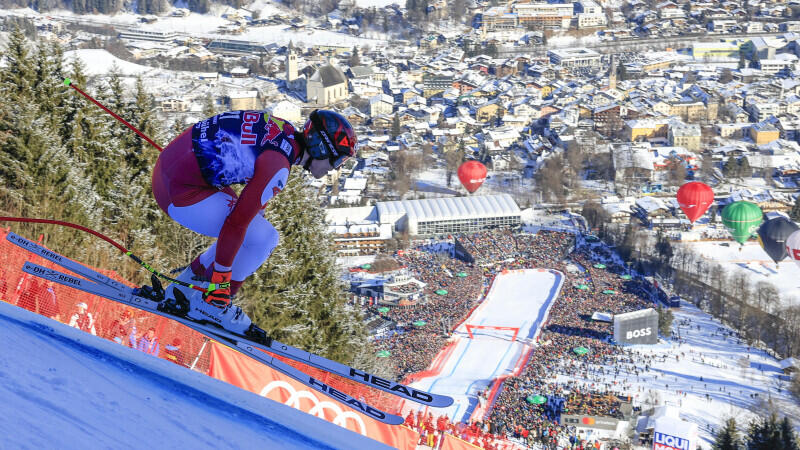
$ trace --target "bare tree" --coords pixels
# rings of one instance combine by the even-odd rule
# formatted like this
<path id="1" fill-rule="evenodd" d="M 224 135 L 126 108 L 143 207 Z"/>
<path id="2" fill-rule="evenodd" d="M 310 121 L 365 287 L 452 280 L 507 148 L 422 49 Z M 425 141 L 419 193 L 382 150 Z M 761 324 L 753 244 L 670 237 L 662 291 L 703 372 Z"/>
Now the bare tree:
<path id="1" fill-rule="evenodd" d="M 713 293 L 711 305 L 713 314 L 724 319 L 726 311 L 725 299 L 720 293 L 724 292 L 727 284 L 727 277 L 724 269 L 720 266 L 715 264 L 711 268 L 710 273 L 710 284 L 714 287 L 716 292 Z"/>
<path id="2" fill-rule="evenodd" d="M 565 165 L 563 159 L 559 154 L 548 159 L 535 175 L 536 182 L 544 197 L 550 201 L 555 201 L 561 203 L 565 201 L 568 193 L 565 183 L 564 177 Z"/>
<path id="3" fill-rule="evenodd" d="M 686 180 L 687 170 L 683 162 L 676 156 L 672 156 L 667 160 L 668 174 L 669 180 L 672 185 L 677 186 L 681 184 Z"/>

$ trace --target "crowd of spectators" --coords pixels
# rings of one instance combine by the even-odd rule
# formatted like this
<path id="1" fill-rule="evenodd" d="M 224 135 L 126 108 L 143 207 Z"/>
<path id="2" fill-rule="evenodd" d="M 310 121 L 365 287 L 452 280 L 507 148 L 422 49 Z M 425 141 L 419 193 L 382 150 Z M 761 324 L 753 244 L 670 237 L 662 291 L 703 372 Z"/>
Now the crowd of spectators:
<path id="1" fill-rule="evenodd" d="M 467 317 L 495 276 L 505 270 L 533 268 L 552 268 L 562 272 L 565 278 L 560 295 L 555 299 L 538 339 L 539 345 L 533 350 L 525 367 L 519 376 L 506 379 L 495 398 L 484 421 L 469 424 L 449 422 L 446 417 L 407 417 L 407 423 L 421 433 L 421 444 L 437 443 L 443 433 L 449 433 L 487 449 L 499 448 L 496 438 L 503 437 L 533 448 L 593 448 L 594 443 L 581 439 L 574 427 L 560 425 L 557 415 L 545 410 L 547 405 L 534 405 L 525 400 L 532 395 L 564 398 L 560 414 L 583 414 L 622 418 L 621 404 L 630 400 L 628 386 L 607 381 L 608 368 L 623 362 L 633 363 L 629 354 L 610 343 L 613 332 L 611 323 L 592 320 L 593 312 L 624 313 L 649 307 L 649 291 L 643 281 L 623 276 L 627 271 L 601 243 L 575 248 L 574 234 L 542 230 L 535 234 L 495 230 L 455 236 L 459 243 L 475 259 L 473 264 L 416 248 L 394 257 L 427 284 L 428 301 L 410 308 L 394 308 L 383 315 L 399 323 L 402 333 L 376 343 L 377 348 L 391 351 L 398 369 L 398 377 L 424 370 L 448 341 L 441 327 L 412 327 L 411 322 L 422 319 L 431 324 L 447 315 L 454 327 Z M 437 289 L 446 289 L 448 294 L 441 296 L 434 294 Z M 574 351 L 584 346 L 589 352 L 581 355 Z M 453 277 L 457 272 L 468 272 L 468 277 Z M 594 267 L 600 261 L 604 266 Z"/>
<path id="2" fill-rule="evenodd" d="M 482 286 L 482 278 L 480 270 L 468 263 L 428 251 L 425 247 L 420 246 L 398 253 L 395 257 L 400 264 L 408 268 L 413 276 L 426 284 L 423 301 L 411 306 L 393 308 L 382 316 L 397 323 L 397 332 L 384 339 L 375 340 L 376 351 L 385 350 L 391 352 L 396 368 L 396 378 L 401 379 L 407 375 L 426 369 L 447 341 L 450 328 L 466 317 L 479 300 Z M 421 327 L 413 324 L 420 321 L 426 322 Z M 372 305 L 372 310 L 377 314 L 378 305 Z"/>
<path id="3" fill-rule="evenodd" d="M 166 353 L 162 353 L 156 326 L 152 326 L 153 318 L 145 314 L 139 314 L 138 320 L 132 308 L 121 309 L 117 307 L 107 308 L 102 311 L 91 311 L 86 301 L 80 301 L 72 305 L 60 299 L 52 282 L 29 276 L 23 276 L 15 289 L 10 289 L 5 281 L 1 284 L 3 299 L 31 311 L 51 318 L 58 321 L 62 321 L 61 309 L 65 309 L 68 313 L 64 321 L 70 326 L 157 357 L 162 357 L 183 366 L 187 366 L 186 357 L 180 349 L 180 338 L 176 337 Z M 114 320 L 104 320 L 109 314 L 115 314 Z M 137 331 L 137 320 L 141 331 Z"/>

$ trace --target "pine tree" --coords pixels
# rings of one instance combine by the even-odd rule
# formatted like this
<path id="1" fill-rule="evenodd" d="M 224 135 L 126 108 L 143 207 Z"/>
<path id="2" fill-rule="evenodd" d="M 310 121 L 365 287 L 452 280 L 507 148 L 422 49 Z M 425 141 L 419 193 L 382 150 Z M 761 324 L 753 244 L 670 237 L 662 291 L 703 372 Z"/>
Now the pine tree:
<path id="1" fill-rule="evenodd" d="M 628 79 L 627 69 L 621 60 L 616 69 L 617 71 L 617 76 L 618 80 L 623 81 L 624 81 Z"/>
<path id="2" fill-rule="evenodd" d="M 0 181 L 6 190 L 5 195 L 16 199 L 18 209 L 27 206 L 21 196 L 22 189 L 34 182 L 28 169 L 37 157 L 26 144 L 24 136 L 20 135 L 20 125 L 33 118 L 30 100 L 32 96 L 30 83 L 34 72 L 26 37 L 19 27 L 15 27 L 9 36 L 7 44 L 1 56 L 5 63 L 0 69 L 0 133 Z"/>
<path id="3" fill-rule="evenodd" d="M 800 195 L 798 195 L 795 200 L 795 202 L 789 214 L 791 219 L 796 222 L 800 220 Z"/>
<path id="4" fill-rule="evenodd" d="M 124 88 L 122 82 L 122 77 L 121 70 L 115 61 L 109 70 L 109 77 L 107 81 L 108 88 L 106 94 L 103 98 L 108 108 L 113 111 L 126 111 L 128 107 L 125 99 Z M 111 126 L 111 132 L 114 137 L 118 139 L 122 139 L 132 132 L 123 124 L 115 120 Z"/>
<path id="5" fill-rule="evenodd" d="M 797 435 L 794 430 L 788 417 L 784 417 L 780 423 L 779 430 L 781 436 L 782 446 L 782 450 L 800 450 L 800 445 L 798 445 L 798 440 Z"/>
<path id="6" fill-rule="evenodd" d="M 352 54 L 349 60 L 349 67 L 353 67 L 360 66 L 361 64 L 358 50 L 357 46 L 354 46 L 353 49 Z"/>
<path id="7" fill-rule="evenodd" d="M 748 450 L 771 450 L 782 449 L 782 437 L 775 413 L 771 413 L 769 417 L 761 418 L 754 420 L 749 427 L 748 433 L 745 439 L 745 445 Z"/>
<path id="8" fill-rule="evenodd" d="M 736 158 L 732 155 L 730 155 L 727 160 L 723 165 L 723 175 L 727 178 L 736 177 L 738 173 L 738 168 L 739 166 Z"/>
<path id="9" fill-rule="evenodd" d="M 747 157 L 744 157 L 739 160 L 737 173 L 738 177 L 743 178 L 750 178 L 752 175 L 752 169 L 750 165 Z"/>
<path id="10" fill-rule="evenodd" d="M 722 430 L 717 435 L 714 443 L 711 450 L 740 450 L 742 446 L 736 422 L 734 418 L 728 418 L 726 421 Z"/>
<path id="11" fill-rule="evenodd" d="M 136 128 L 151 139 L 156 140 L 159 133 L 157 119 L 154 114 L 154 99 L 145 89 L 141 78 L 139 76 L 136 83 L 134 99 L 127 112 L 128 121 Z M 126 147 L 126 161 L 132 177 L 136 178 L 142 176 L 149 179 L 148 175 L 155 162 L 158 153 L 149 143 L 136 133 L 131 131 L 123 142 Z"/>
<path id="12" fill-rule="evenodd" d="M 215 105 L 214 100 L 211 96 L 206 96 L 203 106 L 203 114 L 204 118 L 210 117 L 216 115 L 217 110 Z"/>
<path id="13" fill-rule="evenodd" d="M 358 311 L 344 304 L 344 288 L 336 266 L 333 242 L 326 230 L 323 211 L 307 186 L 301 171 L 295 170 L 291 174 L 285 189 L 267 204 L 266 216 L 279 232 L 281 241 L 267 261 L 244 285 L 240 294 L 244 299 L 245 309 L 255 323 L 264 328 L 275 338 L 339 361 L 351 361 L 357 352 L 368 347 Z"/>
<path id="14" fill-rule="evenodd" d="M 395 113 L 392 123 L 391 134 L 392 139 L 396 139 L 401 133 L 401 127 L 399 117 L 399 113 Z"/>

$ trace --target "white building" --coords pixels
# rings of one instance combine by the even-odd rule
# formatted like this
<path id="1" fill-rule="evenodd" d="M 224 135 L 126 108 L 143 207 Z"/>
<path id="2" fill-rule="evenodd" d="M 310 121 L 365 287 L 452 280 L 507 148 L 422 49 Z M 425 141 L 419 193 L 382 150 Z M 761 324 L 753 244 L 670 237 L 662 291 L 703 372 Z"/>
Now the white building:
<path id="1" fill-rule="evenodd" d="M 320 105 L 328 105 L 347 98 L 349 94 L 347 80 L 343 72 L 338 68 L 330 64 L 328 64 L 319 68 L 308 80 L 306 84 L 306 97 L 308 102 Z"/>
<path id="2" fill-rule="evenodd" d="M 120 32 L 118 37 L 121 39 L 134 40 L 140 40 L 160 42 L 171 42 L 177 38 L 177 34 L 173 31 L 155 31 L 139 29 L 130 29 L 125 31 Z"/>
<path id="3" fill-rule="evenodd" d="M 583 13 L 578 15 L 578 28 L 587 28 L 605 26 L 607 22 L 607 17 L 603 14 L 587 14 Z"/>
<path id="4" fill-rule="evenodd" d="M 283 100 L 265 109 L 275 116 L 289 121 L 298 126 L 302 127 L 303 123 L 302 111 L 300 106 L 288 101 Z"/>
<path id="5" fill-rule="evenodd" d="M 430 236 L 476 232 L 493 228 L 507 228 L 519 226 L 521 222 L 521 210 L 510 195 L 505 194 L 497 195 L 456 197 L 378 202 L 377 209 L 381 224 L 390 223 L 394 231 L 406 231 L 413 236 Z"/>
<path id="6" fill-rule="evenodd" d="M 386 94 L 380 94 L 373 97 L 369 99 L 370 115 L 372 117 L 376 117 L 383 114 L 391 114 L 393 111 L 393 106 L 394 102 L 392 97 Z"/>
<path id="7" fill-rule="evenodd" d="M 709 26 L 710 31 L 717 33 L 732 32 L 739 25 L 739 21 L 735 19 L 716 19 L 712 20 Z"/>
<path id="8" fill-rule="evenodd" d="M 781 59 L 763 59 L 759 61 L 759 67 L 762 72 L 769 75 L 773 75 L 784 70 L 790 70 L 794 65 L 794 61 L 787 60 Z"/>
<path id="9" fill-rule="evenodd" d="M 547 53 L 551 63 L 555 65 L 559 65 L 563 67 L 601 67 L 601 55 L 596 51 L 586 48 L 571 48 L 565 49 L 549 50 Z"/>

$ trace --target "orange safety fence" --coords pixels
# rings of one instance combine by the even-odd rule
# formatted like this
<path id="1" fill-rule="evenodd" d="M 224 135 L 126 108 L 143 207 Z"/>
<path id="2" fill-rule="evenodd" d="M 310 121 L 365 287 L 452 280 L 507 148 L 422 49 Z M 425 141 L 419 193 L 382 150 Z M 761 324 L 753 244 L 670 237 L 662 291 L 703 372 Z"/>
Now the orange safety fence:
<path id="1" fill-rule="evenodd" d="M 137 309 L 27 274 L 21 270 L 26 260 L 48 268 L 70 273 L 66 269 L 13 244 L 6 239 L 9 229 L 0 229 L 0 300 L 67 324 L 74 320 L 77 327 L 105 339 L 113 340 L 129 348 L 140 343 L 145 333 L 152 328 L 157 340 L 158 356 L 205 373 L 208 367 L 208 352 L 204 350 L 205 336 L 169 319 Z M 96 271 L 129 286 L 133 286 L 114 271 L 91 267 Z M 78 314 L 80 302 L 88 305 L 87 312 L 92 319 Z M 151 346 L 153 354 L 156 346 Z"/>
<path id="2" fill-rule="evenodd" d="M 78 304 L 85 303 L 92 318 L 91 325 L 85 317 L 79 316 L 77 327 L 91 333 L 93 324 L 95 334 L 103 339 L 114 340 L 125 346 L 132 347 L 134 342 L 139 343 L 146 332 L 152 328 L 158 341 L 158 357 L 170 360 L 203 373 L 208 373 L 210 349 L 205 345 L 207 340 L 205 336 L 172 320 L 74 289 L 27 274 L 21 270 L 26 260 L 48 268 L 66 272 L 70 271 L 13 244 L 6 239 L 9 229 L 0 229 L 0 300 L 68 324 L 78 312 Z M 283 361 L 356 398 L 363 399 L 375 407 L 391 413 L 399 412 L 403 400 L 396 396 L 307 365 L 279 357 Z M 134 286 L 113 271 L 89 267 L 100 273 L 129 286 Z M 124 323 L 123 315 L 128 311 L 133 319 Z M 59 249 L 49 249 L 57 253 Z"/>

